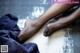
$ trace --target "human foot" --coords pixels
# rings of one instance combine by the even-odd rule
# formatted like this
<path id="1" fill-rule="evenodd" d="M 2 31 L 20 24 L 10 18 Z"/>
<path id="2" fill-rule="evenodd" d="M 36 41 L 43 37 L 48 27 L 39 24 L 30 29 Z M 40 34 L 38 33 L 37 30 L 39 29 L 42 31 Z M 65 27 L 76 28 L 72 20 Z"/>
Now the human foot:
<path id="1" fill-rule="evenodd" d="M 55 22 L 53 23 L 48 24 L 46 28 L 45 29 L 43 34 L 45 35 L 43 36 L 49 36 L 54 32 L 60 29 L 61 29 L 66 26 L 69 25 L 74 21 L 79 18 L 80 18 L 80 8 L 77 9 L 77 10 L 70 15 L 64 18 L 65 17 L 61 18 Z"/>
<path id="2" fill-rule="evenodd" d="M 70 25 L 74 20 L 74 19 L 70 21 L 71 20 L 67 19 L 71 17 L 66 18 L 68 17 L 64 18 L 61 18 L 57 21 L 53 23 L 48 24 L 45 29 L 43 33 L 44 36 L 49 36 L 54 32 L 65 27 L 66 26 Z M 76 20 L 76 19 L 75 18 L 75 20 Z"/>
<path id="3" fill-rule="evenodd" d="M 70 25 L 73 21 L 69 21 L 67 17 L 65 18 L 60 18 L 60 19 L 53 23 L 48 24 L 45 29 L 43 34 L 45 35 L 43 36 L 49 36 L 54 32 L 65 27 L 66 26 Z M 69 16 L 69 18 L 70 18 L 70 17 Z"/>
<path id="4" fill-rule="evenodd" d="M 24 29 L 21 31 L 19 35 L 19 39 L 22 41 L 24 41 L 28 39 L 34 35 L 41 27 L 36 20 L 30 20 L 30 19 L 26 21 L 25 24 Z"/>
<path id="5" fill-rule="evenodd" d="M 61 29 L 67 25 L 70 25 L 66 23 L 61 23 L 57 21 L 56 22 L 48 24 L 45 29 L 43 33 L 44 36 L 49 36 L 56 31 L 60 29 Z"/>

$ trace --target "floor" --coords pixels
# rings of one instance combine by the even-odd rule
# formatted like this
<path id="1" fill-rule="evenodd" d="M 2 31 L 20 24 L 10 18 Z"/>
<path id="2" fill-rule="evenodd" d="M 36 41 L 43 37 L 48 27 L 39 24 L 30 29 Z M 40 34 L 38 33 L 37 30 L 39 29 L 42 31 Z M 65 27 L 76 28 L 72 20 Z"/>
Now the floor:
<path id="1" fill-rule="evenodd" d="M 71 25 L 67 27 L 52 34 L 52 36 L 48 37 L 44 37 L 43 35 L 44 27 L 33 37 L 27 41 L 26 40 L 25 44 L 31 42 L 33 42 L 37 44 L 39 48 L 40 52 L 41 53 L 80 53 L 80 21 L 77 21 L 75 22 Z M 4 15 L 10 13 L 8 14 L 12 14 L 18 17 L 19 19 L 18 24 L 21 30 L 23 29 L 25 20 L 28 19 L 38 19 L 40 15 L 41 16 L 51 5 L 51 1 L 52 2 L 57 0 L 0 0 L 0 17 Z"/>

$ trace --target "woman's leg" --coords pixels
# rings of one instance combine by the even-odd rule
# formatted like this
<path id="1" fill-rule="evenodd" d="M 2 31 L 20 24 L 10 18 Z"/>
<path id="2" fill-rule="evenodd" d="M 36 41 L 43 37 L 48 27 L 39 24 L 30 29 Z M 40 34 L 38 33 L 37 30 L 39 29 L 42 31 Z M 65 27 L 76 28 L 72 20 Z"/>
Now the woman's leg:
<path id="1" fill-rule="evenodd" d="M 80 8 L 78 8 L 75 12 L 70 15 L 69 16 L 60 18 L 60 19 L 53 23 L 48 24 L 44 31 L 44 36 L 49 36 L 54 32 L 60 29 L 61 29 L 66 26 L 70 24 L 77 19 L 80 18 Z"/>
<path id="2" fill-rule="evenodd" d="M 71 7 L 73 5 L 71 4 L 53 4 L 40 18 L 34 21 L 35 20 L 26 21 L 26 25 L 22 31 L 20 32 L 19 36 L 18 36 L 21 41 L 27 40 L 28 39 L 34 35 L 46 22 L 55 16 L 65 11 Z M 71 0 L 65 0 L 68 1 L 73 1 Z M 62 0 L 58 0 L 60 1 Z"/>

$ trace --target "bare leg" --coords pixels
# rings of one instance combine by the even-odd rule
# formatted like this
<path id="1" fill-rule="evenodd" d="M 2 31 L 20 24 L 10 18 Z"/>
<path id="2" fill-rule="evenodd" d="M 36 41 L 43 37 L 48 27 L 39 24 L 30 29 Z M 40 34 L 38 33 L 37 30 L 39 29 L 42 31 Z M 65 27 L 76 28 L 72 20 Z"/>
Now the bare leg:
<path id="1" fill-rule="evenodd" d="M 53 17 L 65 11 L 71 7 L 73 5 L 69 4 L 55 4 L 51 6 L 40 18 L 36 20 L 37 21 L 31 20 L 30 21 L 29 20 L 30 24 L 27 24 L 29 22 L 27 21 L 26 20 L 26 26 L 25 27 L 21 32 L 18 37 L 19 37 L 20 40 L 23 41 L 28 39 L 34 35 L 45 23 Z M 73 1 L 71 0 L 65 0 L 68 1 Z M 62 0 L 58 0 L 60 1 Z M 56 8 L 56 6 L 57 6 L 57 7 Z"/>
<path id="2" fill-rule="evenodd" d="M 49 36 L 54 32 L 60 29 L 61 29 L 66 26 L 70 24 L 77 19 L 80 18 L 80 8 L 78 8 L 75 12 L 70 15 L 66 17 L 61 18 L 55 22 L 53 23 L 48 24 L 45 30 L 44 31 L 44 36 Z"/>

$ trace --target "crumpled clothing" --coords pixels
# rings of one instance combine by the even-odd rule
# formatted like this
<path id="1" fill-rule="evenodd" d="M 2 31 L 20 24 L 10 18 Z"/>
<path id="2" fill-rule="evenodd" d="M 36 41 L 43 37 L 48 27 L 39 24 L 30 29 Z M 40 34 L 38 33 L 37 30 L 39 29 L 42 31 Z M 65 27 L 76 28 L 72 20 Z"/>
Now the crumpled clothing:
<path id="1" fill-rule="evenodd" d="M 0 20 L 0 45 L 8 45 L 8 53 L 39 53 L 39 51 L 37 45 L 34 43 L 22 44 L 19 39 L 18 36 L 20 32 L 20 30 L 18 26 L 17 25 L 18 18 L 17 17 L 10 14 L 8 14 L 6 15 L 1 17 Z"/>

